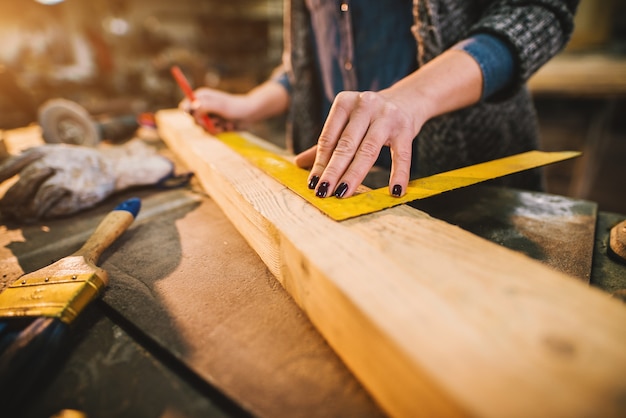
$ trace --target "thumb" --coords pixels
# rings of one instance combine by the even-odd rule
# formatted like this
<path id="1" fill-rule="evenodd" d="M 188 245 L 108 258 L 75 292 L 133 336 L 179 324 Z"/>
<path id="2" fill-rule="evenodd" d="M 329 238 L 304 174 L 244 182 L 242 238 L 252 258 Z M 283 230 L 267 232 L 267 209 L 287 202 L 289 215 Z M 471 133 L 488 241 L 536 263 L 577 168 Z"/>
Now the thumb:
<path id="1" fill-rule="evenodd" d="M 315 161 L 316 153 L 317 149 L 317 145 L 314 146 L 296 155 L 295 159 L 295 163 L 298 167 L 306 169 L 310 169 L 313 165 Z"/>

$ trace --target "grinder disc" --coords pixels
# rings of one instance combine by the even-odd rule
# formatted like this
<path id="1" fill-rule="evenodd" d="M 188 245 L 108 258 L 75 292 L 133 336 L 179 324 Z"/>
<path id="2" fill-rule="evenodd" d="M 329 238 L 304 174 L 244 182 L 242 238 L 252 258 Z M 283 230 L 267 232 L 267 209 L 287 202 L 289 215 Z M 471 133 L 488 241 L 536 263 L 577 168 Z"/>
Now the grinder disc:
<path id="1" fill-rule="evenodd" d="M 64 99 L 52 99 L 47 101 L 39 108 L 38 115 L 38 121 L 41 128 L 44 141 L 51 143 L 61 143 L 90 146 L 95 146 L 99 143 L 101 139 L 95 124 L 88 113 L 82 106 L 75 102 Z"/>

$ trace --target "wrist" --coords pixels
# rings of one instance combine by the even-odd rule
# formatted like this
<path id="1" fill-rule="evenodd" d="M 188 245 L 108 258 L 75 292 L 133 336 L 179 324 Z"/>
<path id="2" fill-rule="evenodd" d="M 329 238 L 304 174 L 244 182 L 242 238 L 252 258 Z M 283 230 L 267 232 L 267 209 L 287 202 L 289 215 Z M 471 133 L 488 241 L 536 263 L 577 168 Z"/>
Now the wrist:
<path id="1" fill-rule="evenodd" d="M 406 114 L 410 121 L 414 136 L 418 134 L 424 124 L 428 120 L 436 115 L 436 110 L 435 102 L 427 92 L 422 90 L 419 86 L 415 85 L 409 87 L 406 82 L 401 81 L 386 89 L 380 92 L 385 98 L 395 104 L 400 111 Z"/>
<path id="2" fill-rule="evenodd" d="M 433 118 L 471 105 L 479 101 L 482 93 L 482 72 L 476 61 L 467 52 L 456 50 L 448 50 L 389 88 L 383 94 L 409 113 L 417 133 L 426 121 Z"/>

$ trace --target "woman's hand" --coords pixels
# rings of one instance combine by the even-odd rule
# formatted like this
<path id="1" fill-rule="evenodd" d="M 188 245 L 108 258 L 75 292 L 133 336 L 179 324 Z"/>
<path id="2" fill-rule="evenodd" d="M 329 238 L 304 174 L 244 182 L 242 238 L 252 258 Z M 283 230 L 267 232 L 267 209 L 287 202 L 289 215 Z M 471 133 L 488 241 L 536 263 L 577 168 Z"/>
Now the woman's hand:
<path id="1" fill-rule="evenodd" d="M 180 102 L 179 107 L 192 115 L 198 124 L 202 125 L 204 115 L 208 115 L 216 129 L 216 133 L 233 130 L 242 122 L 246 122 L 250 113 L 250 102 L 246 100 L 246 96 L 232 94 L 217 90 L 204 87 L 197 89 L 194 93 L 197 100 L 191 101 L 186 98 Z"/>
<path id="2" fill-rule="evenodd" d="M 392 163 L 390 181 L 390 193 L 400 197 L 406 189 L 409 179 L 412 150 L 412 142 L 423 123 L 417 110 L 413 113 L 407 110 L 391 91 L 368 92 L 342 92 L 336 97 L 320 136 L 316 147 L 303 152 L 296 157 L 296 165 L 312 167 L 309 179 L 309 188 L 315 189 L 318 197 L 334 196 L 339 197 L 351 196 L 374 164 L 383 146 L 391 147 Z"/>
<path id="3" fill-rule="evenodd" d="M 202 117 L 207 114 L 212 120 L 218 132 L 229 130 L 238 129 L 240 125 L 256 122 L 282 113 L 286 111 L 289 99 L 287 92 L 283 86 L 273 80 L 269 80 L 245 94 L 233 94 L 205 87 L 197 89 L 194 93 L 197 99 L 192 102 L 186 98 L 179 103 L 180 108 L 192 114 L 198 123 L 202 126 Z"/>
<path id="4" fill-rule="evenodd" d="M 295 161 L 298 166 L 311 169 L 308 181 L 309 188 L 314 189 L 317 197 L 347 197 L 351 196 L 374 164 L 383 146 L 390 147 L 392 162 L 389 189 L 391 195 L 400 197 L 405 193 L 409 180 L 412 152 L 412 142 L 426 121 L 436 116 L 474 104 L 480 100 L 482 88 L 482 72 L 477 62 L 467 52 L 456 50 L 448 50 L 389 88 L 378 92 L 342 92 L 336 96 L 316 146 L 299 154 Z"/>

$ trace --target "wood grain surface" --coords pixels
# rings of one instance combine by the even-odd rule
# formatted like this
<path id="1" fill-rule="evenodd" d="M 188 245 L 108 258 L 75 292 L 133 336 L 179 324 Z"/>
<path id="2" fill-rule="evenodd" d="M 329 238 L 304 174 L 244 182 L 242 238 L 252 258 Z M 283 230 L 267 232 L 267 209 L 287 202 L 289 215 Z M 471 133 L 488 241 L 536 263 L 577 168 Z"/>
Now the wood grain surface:
<path id="1" fill-rule="evenodd" d="M 147 338 L 176 358 L 181 365 L 254 416 L 265 417 L 382 417 L 383 413 L 255 253 L 212 199 L 193 183 L 190 188 L 167 190 L 145 188 L 114 195 L 94 208 L 69 217 L 26 225 L 7 223 L 0 224 L 0 288 L 27 272 L 36 270 L 80 248 L 107 212 L 129 197 L 138 196 L 142 201 L 142 208 L 135 222 L 101 257 L 99 265 L 109 273 L 109 283 L 102 300 L 142 335 L 140 342 Z M 63 397 L 52 387 L 50 397 L 33 400 L 38 412 L 54 405 L 54 414 L 64 407 L 80 408 L 91 416 L 124 416 L 136 416 L 137 411 L 160 416 L 177 416 L 174 402 L 164 390 L 150 405 L 136 405 L 152 397 L 151 388 L 161 388 L 162 382 L 151 381 L 151 376 L 138 375 L 136 366 L 123 366 L 128 354 L 116 343 L 104 359 L 99 355 L 80 365 L 82 373 L 70 372 L 69 384 L 75 384 L 75 377 L 80 375 L 81 385 L 63 387 Z M 158 364 L 160 368 L 171 367 L 169 384 L 179 389 L 186 384 L 174 379 L 181 374 L 177 366 Z M 41 143 L 38 129 L 29 129 L 28 143 Z M 119 393 L 130 386 L 146 396 Z M 175 160 L 166 148 L 162 153 Z M 106 371 L 107 363 L 117 372 Z M 204 404 L 190 408 L 198 412 Z M 205 416 L 214 416 L 209 407 Z M 138 347 L 149 352 L 151 347 Z"/>
<path id="2" fill-rule="evenodd" d="M 619 416 L 625 414 L 626 373 L 626 307 L 606 294 L 543 265 L 406 206 L 402 206 L 337 224 L 197 127 L 188 116 L 174 109 L 157 113 L 161 137 L 192 168 L 208 192 L 347 365 L 387 413 L 396 416 L 433 416 L 470 415 L 490 417 L 567 416 Z"/>

